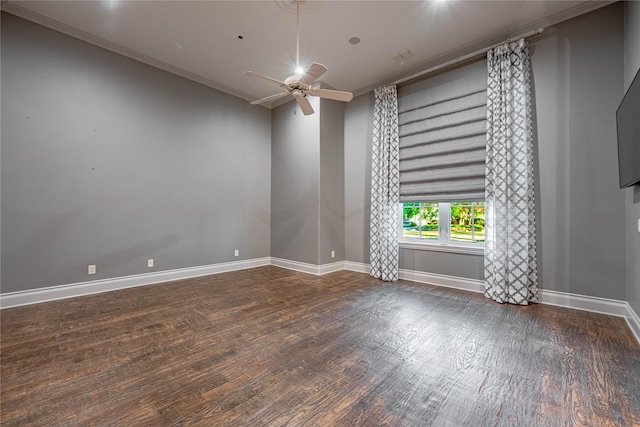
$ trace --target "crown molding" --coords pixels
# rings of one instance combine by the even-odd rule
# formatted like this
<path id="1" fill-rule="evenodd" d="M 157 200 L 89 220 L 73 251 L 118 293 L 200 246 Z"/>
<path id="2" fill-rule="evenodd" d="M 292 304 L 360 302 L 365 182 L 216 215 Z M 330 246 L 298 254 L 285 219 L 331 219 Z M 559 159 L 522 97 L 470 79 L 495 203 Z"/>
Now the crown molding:
<path id="1" fill-rule="evenodd" d="M 107 40 L 24 8 L 12 1 L 3 0 L 1 4 L 2 11 L 4 11 L 24 19 L 86 42 L 151 66 L 168 72 L 228 94 L 245 100 L 250 101 L 254 98 L 248 94 L 234 89 L 216 82 L 200 75 L 170 64 L 121 45 Z"/>
<path id="2" fill-rule="evenodd" d="M 115 43 L 62 23 L 24 8 L 12 1 L 2 0 L 1 5 L 2 10 L 27 20 L 130 58 L 204 85 L 247 101 L 251 101 L 255 99 L 248 94 L 218 83 L 210 79 L 175 66 Z M 476 42 L 448 52 L 436 58 L 422 62 L 399 73 L 377 82 L 360 88 L 352 92 L 355 97 L 370 92 L 376 88 L 413 75 L 425 70 L 431 69 L 501 42 L 505 40 L 542 27 L 549 27 L 614 3 L 614 0 L 604 0 L 600 1 L 585 1 L 568 9 L 505 33 Z M 280 100 L 270 105 L 260 105 L 270 110 L 291 100 Z"/>
<path id="3" fill-rule="evenodd" d="M 375 88 L 391 84 L 395 81 L 404 79 L 429 69 L 436 68 L 440 71 L 450 67 L 442 68 L 438 68 L 448 63 L 463 57 L 471 55 L 475 52 L 481 51 L 504 41 L 541 28 L 546 28 L 542 36 L 547 36 L 554 33 L 547 28 L 606 6 L 616 2 L 615 0 L 604 0 L 602 1 L 586 1 L 550 16 L 517 28 L 505 33 L 498 34 L 492 37 L 481 40 L 450 51 L 436 58 L 425 61 L 406 69 L 402 72 L 385 79 L 358 89 L 353 92 L 354 97 L 373 91 Z M 467 60 L 456 64 L 454 66 L 468 63 L 475 60 L 472 57 Z M 429 74 L 419 76 L 423 78 Z M 478 59 L 482 56 L 478 54 Z"/>

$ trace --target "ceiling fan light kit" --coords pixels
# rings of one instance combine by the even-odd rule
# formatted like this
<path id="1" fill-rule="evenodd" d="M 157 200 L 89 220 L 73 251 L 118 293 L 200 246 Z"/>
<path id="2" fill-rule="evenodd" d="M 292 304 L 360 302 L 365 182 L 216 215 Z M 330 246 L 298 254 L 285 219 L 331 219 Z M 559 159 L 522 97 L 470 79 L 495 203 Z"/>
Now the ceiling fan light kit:
<path id="1" fill-rule="evenodd" d="M 284 90 L 282 92 L 260 99 L 251 102 L 252 105 L 269 103 L 290 95 L 293 96 L 300 107 L 304 115 L 312 115 L 314 111 L 307 97 L 309 95 L 321 98 L 345 102 L 349 102 L 353 98 L 353 94 L 349 92 L 319 88 L 318 79 L 328 70 L 325 66 L 315 62 L 305 71 L 299 66 L 299 24 L 300 6 L 304 4 L 318 3 L 317 1 L 301 0 L 294 0 L 287 2 L 278 1 L 278 4 L 286 10 L 289 9 L 283 6 L 295 3 L 296 17 L 296 74 L 287 78 L 283 81 L 258 73 L 249 70 L 244 71 L 244 75 L 261 79 L 272 84 L 276 84 Z"/>

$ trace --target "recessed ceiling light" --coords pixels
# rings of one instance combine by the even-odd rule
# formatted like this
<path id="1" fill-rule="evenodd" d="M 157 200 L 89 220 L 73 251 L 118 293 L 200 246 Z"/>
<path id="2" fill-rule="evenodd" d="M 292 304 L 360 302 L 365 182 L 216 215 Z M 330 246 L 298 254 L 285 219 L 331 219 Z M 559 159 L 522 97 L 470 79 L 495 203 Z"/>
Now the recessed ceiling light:
<path id="1" fill-rule="evenodd" d="M 353 37 L 349 39 L 349 43 L 352 45 L 356 45 L 360 43 L 360 38 L 358 37 Z"/>
<path id="2" fill-rule="evenodd" d="M 117 7 L 120 0 L 109 0 L 107 4 L 109 9 L 112 10 L 113 10 Z"/>

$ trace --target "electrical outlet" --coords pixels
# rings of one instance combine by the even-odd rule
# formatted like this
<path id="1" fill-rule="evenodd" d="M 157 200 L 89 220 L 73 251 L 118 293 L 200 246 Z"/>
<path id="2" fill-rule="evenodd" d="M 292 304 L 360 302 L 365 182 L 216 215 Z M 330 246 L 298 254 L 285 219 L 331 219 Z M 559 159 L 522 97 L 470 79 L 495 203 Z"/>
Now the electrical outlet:
<path id="1" fill-rule="evenodd" d="M 154 267 L 154 260 L 152 259 L 148 259 L 147 265 L 149 269 L 150 268 Z"/>
<path id="2" fill-rule="evenodd" d="M 234 252 L 234 256 L 237 256 L 235 257 L 239 256 L 239 251 L 237 248 Z"/>
<path id="3" fill-rule="evenodd" d="M 88 268 L 88 273 L 89 275 L 93 275 L 96 274 L 96 265 L 89 265 Z"/>
<path id="4" fill-rule="evenodd" d="M 331 258 L 335 258 L 335 251 L 331 251 Z"/>

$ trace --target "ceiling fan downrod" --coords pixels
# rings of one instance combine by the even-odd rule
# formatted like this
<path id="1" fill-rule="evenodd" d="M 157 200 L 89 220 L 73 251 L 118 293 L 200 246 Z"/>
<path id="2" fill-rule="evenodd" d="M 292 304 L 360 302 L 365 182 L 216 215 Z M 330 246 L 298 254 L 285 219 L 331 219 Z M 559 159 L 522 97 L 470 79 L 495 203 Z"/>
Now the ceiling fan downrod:
<path id="1" fill-rule="evenodd" d="M 300 28 L 300 6 L 310 4 L 312 0 L 283 0 L 277 4 L 289 8 L 295 1 L 296 9 L 296 67 L 295 74 L 288 77 L 283 81 L 249 70 L 244 71 L 245 75 L 262 79 L 262 80 L 278 86 L 283 90 L 279 93 L 272 95 L 250 102 L 252 104 L 266 104 L 288 96 L 293 96 L 300 107 L 304 115 L 309 115 L 314 113 L 312 106 L 307 97 L 309 95 L 321 98 L 345 102 L 349 102 L 353 97 L 353 93 L 329 89 L 319 88 L 318 79 L 328 70 L 325 66 L 319 63 L 314 62 L 308 68 L 303 70 L 300 64 L 299 50 Z"/>
<path id="2" fill-rule="evenodd" d="M 295 0 L 296 4 L 296 74 L 300 75 L 304 73 L 300 66 L 299 57 L 299 9 L 301 0 Z"/>

